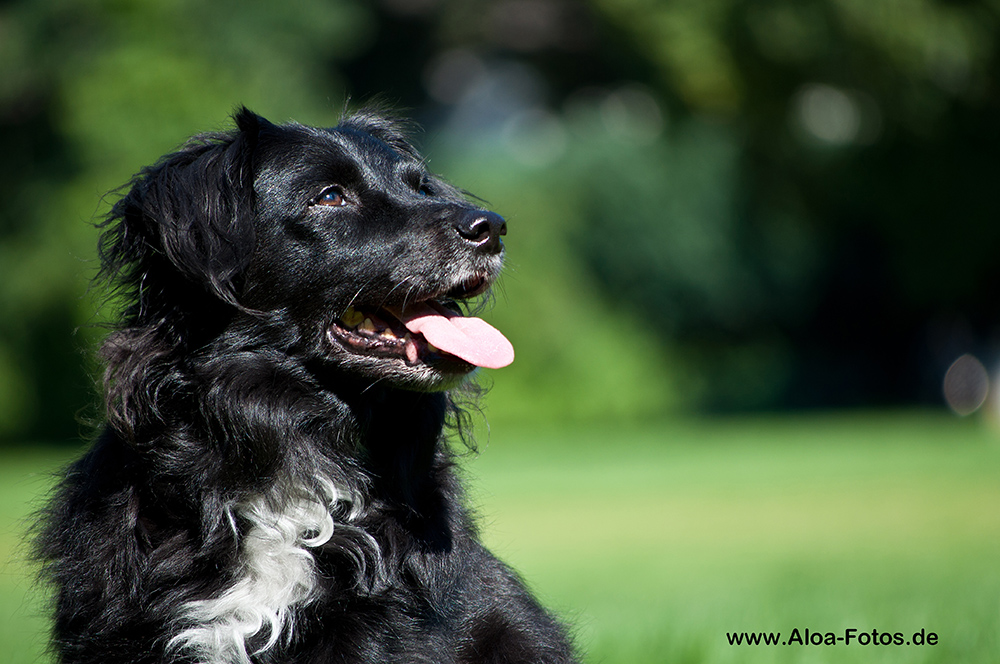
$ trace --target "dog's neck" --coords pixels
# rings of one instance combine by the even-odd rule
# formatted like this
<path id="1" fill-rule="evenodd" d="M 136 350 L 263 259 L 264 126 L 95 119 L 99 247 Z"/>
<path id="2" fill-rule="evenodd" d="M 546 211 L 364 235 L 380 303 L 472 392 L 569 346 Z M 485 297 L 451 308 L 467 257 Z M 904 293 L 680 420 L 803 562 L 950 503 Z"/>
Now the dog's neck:
<path id="1" fill-rule="evenodd" d="M 339 395 L 352 411 L 358 425 L 362 458 L 374 481 L 374 489 L 378 497 L 403 506 L 416 513 L 424 512 L 428 502 L 440 491 L 441 472 L 447 464 L 443 453 L 442 432 L 447 412 L 447 399 L 444 393 L 422 393 L 390 388 L 376 388 L 359 393 Z"/>

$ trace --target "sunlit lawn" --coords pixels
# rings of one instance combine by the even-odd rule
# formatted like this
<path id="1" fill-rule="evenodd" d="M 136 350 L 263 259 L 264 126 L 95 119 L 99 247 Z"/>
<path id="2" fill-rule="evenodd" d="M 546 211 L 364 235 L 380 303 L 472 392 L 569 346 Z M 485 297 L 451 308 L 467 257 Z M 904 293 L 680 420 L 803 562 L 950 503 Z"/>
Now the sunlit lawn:
<path id="1" fill-rule="evenodd" d="M 517 430 L 496 424 L 479 457 L 466 462 L 487 543 L 522 573 L 544 600 L 574 625 L 588 662 L 632 664 L 662 662 L 996 662 L 1000 652 L 1000 437 L 980 422 L 936 414 L 851 415 L 729 419 L 655 426 Z M 0 570 L 0 662 L 39 662 L 45 623 L 18 548 L 19 523 L 64 455 L 45 449 L 0 457 L 0 555 L 9 560 Z M 936 646 L 729 646 L 727 631 L 776 631 L 786 637 L 794 629 L 842 634 L 847 630 L 912 633 L 921 629 L 940 636 Z"/>

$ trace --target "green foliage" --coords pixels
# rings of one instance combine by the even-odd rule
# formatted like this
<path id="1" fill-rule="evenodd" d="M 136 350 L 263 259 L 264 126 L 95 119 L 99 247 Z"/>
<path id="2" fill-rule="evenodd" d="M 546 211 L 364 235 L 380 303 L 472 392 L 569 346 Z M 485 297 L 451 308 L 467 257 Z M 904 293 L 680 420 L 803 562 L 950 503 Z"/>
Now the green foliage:
<path id="1" fill-rule="evenodd" d="M 94 226 L 130 175 L 198 131 L 221 129 L 241 102 L 274 119 L 331 125 L 351 93 L 361 102 L 377 91 L 425 121 L 433 167 L 510 217 L 510 268 L 493 317 L 516 342 L 518 361 L 497 380 L 493 410 L 531 419 L 637 417 L 673 408 L 736 409 L 938 400 L 940 377 L 961 352 L 996 353 L 998 261 L 1000 200 L 990 194 L 1000 171 L 996 125 L 999 11 L 992 3 L 903 0 L 887 4 L 852 0 L 556 1 L 465 0 L 365 3 L 355 0 L 225 1 L 15 0 L 0 7 L 0 440 L 75 437 L 77 412 L 94 401 L 92 352 L 101 335 L 100 295 L 86 292 L 94 267 Z"/>
<path id="2" fill-rule="evenodd" d="M 699 228 L 712 229 L 714 220 L 726 218 L 725 241 L 737 250 L 707 257 L 707 268 L 719 276 L 722 309 L 729 319 L 691 325 L 678 316 L 685 354 L 709 383 L 705 404 L 741 408 L 769 405 L 825 405 L 937 398 L 940 376 L 957 352 L 989 348 L 998 317 L 984 308 L 999 278 L 993 255 L 1000 240 L 1000 205 L 987 194 L 1000 172 L 995 159 L 998 143 L 991 110 L 997 103 L 996 73 L 1000 14 L 990 3 L 945 3 L 919 0 L 885 3 L 826 0 L 800 2 L 631 0 L 593 3 L 602 20 L 615 27 L 654 69 L 642 78 L 675 113 L 675 128 L 666 132 L 659 148 L 668 151 L 689 125 L 685 118 L 711 119 L 715 132 L 730 139 L 737 160 L 729 174 L 702 170 L 701 182 L 715 188 L 721 216 L 705 209 L 677 210 Z M 656 275 L 654 261 L 630 251 L 620 260 L 628 240 L 592 253 L 603 283 L 617 292 L 633 272 L 644 272 L 662 296 L 640 300 L 655 311 L 670 310 L 684 281 L 677 273 Z M 655 214 L 621 223 L 605 212 L 603 228 L 615 228 L 634 245 L 656 236 Z M 666 190 L 673 201 L 694 198 L 696 188 L 644 187 L 647 202 Z M 698 172 L 699 158 L 677 157 L 683 168 Z M 696 258 L 679 233 L 673 245 Z M 660 239 L 649 244 L 669 252 L 669 244 Z M 891 366 L 888 377 L 874 368 Z M 756 366 L 749 377 L 740 366 Z"/>
<path id="3" fill-rule="evenodd" d="M 510 337 L 517 355 L 513 365 L 486 377 L 485 382 L 493 386 L 484 403 L 491 422 L 571 420 L 631 419 L 666 412 L 683 403 L 674 381 L 675 368 L 669 350 L 662 347 L 642 314 L 606 301 L 591 275 L 581 268 L 566 240 L 580 219 L 580 202 L 571 198 L 572 189 L 551 187 L 551 182 L 538 179 L 536 170 L 512 163 L 510 157 L 488 145 L 479 145 L 477 150 L 456 152 L 446 146 L 431 150 L 434 167 L 449 173 L 462 173 L 462 185 L 490 202 L 501 201 L 512 231 L 505 240 L 509 257 L 492 306 L 482 314 Z M 480 151 L 495 155 L 487 161 L 477 158 Z"/>
<path id="4" fill-rule="evenodd" d="M 370 21 L 364 8 L 356 3 L 315 0 L 278 4 L 263 2 L 203 2 L 175 0 L 168 2 L 20 2 L 0 8 L 0 221 L 0 439 L 26 435 L 73 437 L 78 429 L 74 416 L 94 398 L 88 358 L 100 336 L 95 315 L 101 296 L 91 297 L 86 286 L 95 272 L 96 223 L 115 197 L 105 194 L 121 186 L 140 168 L 180 145 L 190 134 L 222 128 L 236 105 L 242 103 L 274 118 L 333 123 L 344 100 L 342 84 L 330 63 L 353 52 L 364 42 Z"/>

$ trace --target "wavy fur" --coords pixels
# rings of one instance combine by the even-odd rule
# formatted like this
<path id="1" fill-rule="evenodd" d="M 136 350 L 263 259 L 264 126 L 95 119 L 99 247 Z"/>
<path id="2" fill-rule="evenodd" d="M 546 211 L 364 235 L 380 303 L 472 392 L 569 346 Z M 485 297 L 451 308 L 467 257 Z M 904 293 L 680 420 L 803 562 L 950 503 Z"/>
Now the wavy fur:
<path id="1" fill-rule="evenodd" d="M 482 547 L 464 502 L 445 435 L 446 424 L 459 427 L 465 415 L 454 405 L 473 383 L 462 380 L 472 367 L 416 341 L 406 355 L 399 344 L 367 341 L 339 320 L 352 307 L 386 317 L 384 307 L 425 300 L 450 303 L 481 292 L 501 269 L 503 220 L 471 203 L 463 194 L 427 171 L 399 124 L 370 111 L 356 114 L 332 129 L 275 125 L 243 108 L 233 130 L 196 137 L 132 179 L 103 226 L 100 281 L 121 305 L 119 317 L 103 346 L 105 424 L 88 451 L 67 470 L 38 529 L 37 552 L 54 592 L 53 650 L 63 664 L 207 663 L 575 662 L 565 631 L 529 594 L 516 576 Z"/>

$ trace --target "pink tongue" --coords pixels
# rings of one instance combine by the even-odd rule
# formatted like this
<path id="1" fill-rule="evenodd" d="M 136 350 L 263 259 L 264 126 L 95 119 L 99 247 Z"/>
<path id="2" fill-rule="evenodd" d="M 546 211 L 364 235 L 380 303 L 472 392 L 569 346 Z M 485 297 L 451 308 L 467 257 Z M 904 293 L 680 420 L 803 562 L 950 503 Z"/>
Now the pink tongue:
<path id="1" fill-rule="evenodd" d="M 513 347 L 503 334 L 481 319 L 472 317 L 464 317 L 441 307 L 421 303 L 408 306 L 405 313 L 393 309 L 393 313 L 401 320 L 409 331 L 415 334 L 420 334 L 431 344 L 474 365 L 486 368 L 499 368 L 509 365 L 514 359 Z"/>

